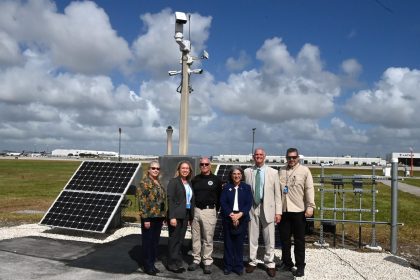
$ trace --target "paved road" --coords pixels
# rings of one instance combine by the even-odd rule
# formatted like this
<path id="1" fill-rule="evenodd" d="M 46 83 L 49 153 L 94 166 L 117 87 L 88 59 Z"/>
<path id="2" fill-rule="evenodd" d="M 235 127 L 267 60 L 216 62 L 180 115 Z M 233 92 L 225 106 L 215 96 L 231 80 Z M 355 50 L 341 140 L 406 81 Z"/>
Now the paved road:
<path id="1" fill-rule="evenodd" d="M 406 184 L 400 181 L 398 181 L 398 189 L 404 192 L 406 192 L 414 195 L 420 197 L 420 187 L 418 187 Z M 391 187 L 391 180 L 380 180 L 379 182 Z"/>

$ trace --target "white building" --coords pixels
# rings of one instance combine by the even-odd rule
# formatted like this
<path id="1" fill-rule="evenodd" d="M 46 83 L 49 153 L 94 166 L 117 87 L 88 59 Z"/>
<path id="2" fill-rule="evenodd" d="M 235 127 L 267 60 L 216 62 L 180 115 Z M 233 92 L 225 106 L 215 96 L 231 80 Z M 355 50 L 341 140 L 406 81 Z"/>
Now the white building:
<path id="1" fill-rule="evenodd" d="M 350 157 L 352 156 L 337 157 L 329 156 L 331 157 L 309 156 L 300 155 L 300 158 L 303 164 L 308 165 L 342 165 L 359 166 L 378 165 L 382 166 L 386 165 L 386 161 L 384 159 L 377 157 L 373 158 L 365 157 Z M 217 161 L 226 162 L 237 162 L 239 163 L 250 162 L 252 158 L 252 155 L 224 155 L 214 156 L 213 159 Z M 285 156 L 274 156 L 266 155 L 266 163 L 273 163 L 286 164 Z"/>

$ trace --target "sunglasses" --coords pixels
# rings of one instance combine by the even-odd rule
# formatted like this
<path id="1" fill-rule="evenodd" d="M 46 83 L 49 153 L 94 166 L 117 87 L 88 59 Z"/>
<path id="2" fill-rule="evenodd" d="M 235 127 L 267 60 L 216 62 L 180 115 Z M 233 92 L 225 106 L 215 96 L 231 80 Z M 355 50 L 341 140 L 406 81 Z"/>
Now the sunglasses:
<path id="1" fill-rule="evenodd" d="M 200 166 L 208 166 L 211 164 L 209 163 L 200 163 Z"/>
<path id="2" fill-rule="evenodd" d="M 296 159 L 299 157 L 297 156 L 287 156 L 286 158 L 287 160 Z"/>
<path id="3" fill-rule="evenodd" d="M 150 167 L 151 170 L 160 170 L 160 167 Z"/>

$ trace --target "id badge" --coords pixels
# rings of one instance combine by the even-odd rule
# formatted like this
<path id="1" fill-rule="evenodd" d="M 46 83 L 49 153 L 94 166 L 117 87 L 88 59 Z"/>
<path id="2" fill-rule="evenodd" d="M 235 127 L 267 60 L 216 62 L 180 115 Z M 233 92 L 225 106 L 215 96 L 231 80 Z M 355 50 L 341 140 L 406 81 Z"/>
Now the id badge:
<path id="1" fill-rule="evenodd" d="M 288 186 L 286 185 L 283 190 L 283 193 L 286 194 L 288 193 Z"/>

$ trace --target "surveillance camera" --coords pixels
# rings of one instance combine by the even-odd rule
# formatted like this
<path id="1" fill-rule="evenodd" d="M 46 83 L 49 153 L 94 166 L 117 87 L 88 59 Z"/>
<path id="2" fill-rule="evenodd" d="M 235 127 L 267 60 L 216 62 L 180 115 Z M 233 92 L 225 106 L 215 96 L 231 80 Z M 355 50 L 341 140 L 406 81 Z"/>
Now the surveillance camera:
<path id="1" fill-rule="evenodd" d="M 181 73 L 181 71 L 168 71 L 169 76 L 172 76 L 177 75 Z"/>
<path id="2" fill-rule="evenodd" d="M 205 50 L 203 50 L 203 53 L 201 57 L 203 59 L 209 59 L 209 53 Z"/>
<path id="3" fill-rule="evenodd" d="M 203 73 L 203 69 L 192 69 L 194 70 L 190 70 L 189 72 L 195 74 L 202 74 Z"/>
<path id="4" fill-rule="evenodd" d="M 185 13 L 183 12 L 175 12 L 175 15 L 176 23 L 181 24 L 183 24 L 187 23 L 187 17 Z"/>

